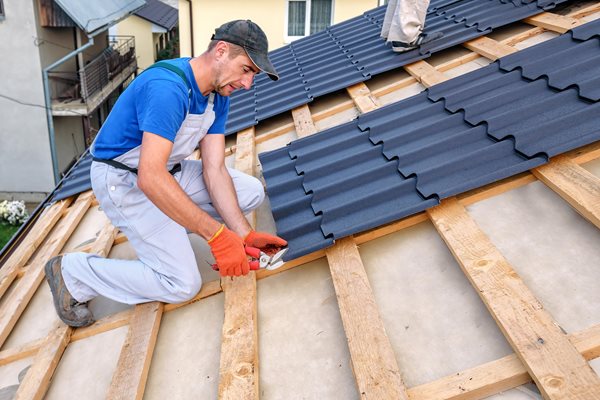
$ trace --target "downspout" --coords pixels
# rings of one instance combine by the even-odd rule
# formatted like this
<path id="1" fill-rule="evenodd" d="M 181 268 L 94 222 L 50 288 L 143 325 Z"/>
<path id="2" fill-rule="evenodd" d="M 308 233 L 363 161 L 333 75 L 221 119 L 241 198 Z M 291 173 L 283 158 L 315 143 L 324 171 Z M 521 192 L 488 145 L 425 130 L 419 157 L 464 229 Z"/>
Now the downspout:
<path id="1" fill-rule="evenodd" d="M 191 53 L 191 57 L 194 57 L 194 45 L 193 24 L 193 7 L 192 0 L 187 0 L 187 1 L 189 5 L 189 12 L 190 32 Z"/>

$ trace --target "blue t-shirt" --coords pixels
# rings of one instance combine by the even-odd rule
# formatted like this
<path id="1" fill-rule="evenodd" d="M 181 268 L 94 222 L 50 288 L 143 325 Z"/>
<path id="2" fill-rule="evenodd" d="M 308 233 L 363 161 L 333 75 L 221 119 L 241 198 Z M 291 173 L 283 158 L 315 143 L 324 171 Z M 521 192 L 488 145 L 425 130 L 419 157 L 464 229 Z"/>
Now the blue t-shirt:
<path id="1" fill-rule="evenodd" d="M 191 96 L 188 96 L 188 87 L 179 75 L 174 72 L 164 68 L 154 68 L 139 74 L 120 96 L 105 122 L 102 126 L 94 145 L 94 157 L 106 159 L 111 159 L 123 154 L 141 144 L 144 130 L 156 134 L 173 141 L 188 112 L 192 114 L 203 114 L 208 104 L 208 96 L 203 96 L 198 86 L 189 63 L 190 58 L 180 58 L 166 61 L 179 68 L 184 72 L 192 89 Z M 224 134 L 229 108 L 229 98 L 216 94 L 214 100 L 215 120 L 207 133 Z"/>

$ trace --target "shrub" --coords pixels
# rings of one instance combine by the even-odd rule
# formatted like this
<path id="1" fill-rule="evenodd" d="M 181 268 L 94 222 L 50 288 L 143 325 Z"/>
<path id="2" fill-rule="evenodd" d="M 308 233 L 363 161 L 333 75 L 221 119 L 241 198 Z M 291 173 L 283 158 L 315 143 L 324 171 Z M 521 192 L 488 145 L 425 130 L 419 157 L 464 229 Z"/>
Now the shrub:
<path id="1" fill-rule="evenodd" d="M 27 220 L 28 214 L 23 201 L 5 201 L 0 202 L 0 220 L 8 222 L 8 224 L 17 226 L 20 225 Z"/>

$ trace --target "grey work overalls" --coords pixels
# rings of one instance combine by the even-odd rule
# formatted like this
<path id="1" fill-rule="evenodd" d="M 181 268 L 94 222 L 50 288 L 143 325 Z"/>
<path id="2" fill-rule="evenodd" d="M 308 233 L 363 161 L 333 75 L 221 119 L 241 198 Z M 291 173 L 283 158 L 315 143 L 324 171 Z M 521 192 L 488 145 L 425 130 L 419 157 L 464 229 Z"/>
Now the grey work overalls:
<path id="1" fill-rule="evenodd" d="M 84 302 L 101 295 L 122 303 L 134 304 L 152 301 L 160 301 L 172 303 L 185 301 L 193 297 L 200 289 L 202 282 L 191 245 L 185 228 L 173 221 L 152 203 L 137 186 L 137 175 L 133 172 L 99 162 L 93 162 L 91 169 L 92 187 L 102 209 L 114 225 L 124 233 L 137 254 L 138 260 L 108 259 L 85 253 L 66 254 L 62 262 L 62 270 L 67 288 L 76 300 Z M 181 163 L 181 171 L 172 174 L 182 188 L 198 206 L 216 218 L 221 219 L 212 205 L 202 177 L 202 161 L 185 160 L 195 149 L 200 140 L 206 135 L 215 118 L 213 107 L 214 94 L 211 94 L 204 114 L 188 114 L 176 135 L 167 168 L 172 169 L 176 164 Z M 245 214 L 259 206 L 264 198 L 264 190 L 259 180 L 235 170 L 229 169 L 237 194 L 240 208 Z M 141 145 L 114 159 L 132 168 L 138 167 Z"/>

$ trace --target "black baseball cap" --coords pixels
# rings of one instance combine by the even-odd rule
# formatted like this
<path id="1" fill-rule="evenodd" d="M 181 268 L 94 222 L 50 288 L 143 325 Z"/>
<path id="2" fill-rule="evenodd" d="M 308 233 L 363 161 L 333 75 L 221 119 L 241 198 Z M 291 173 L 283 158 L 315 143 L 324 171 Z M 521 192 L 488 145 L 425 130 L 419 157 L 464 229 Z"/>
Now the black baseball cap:
<path id="1" fill-rule="evenodd" d="M 214 34 L 212 35 L 211 40 L 219 40 L 238 45 L 244 48 L 248 56 L 257 67 L 262 71 L 268 74 L 271 79 L 275 81 L 280 79 L 274 67 L 268 57 L 268 41 L 266 36 L 262 29 L 255 23 L 249 20 L 235 20 L 226 23 L 216 29 Z"/>

